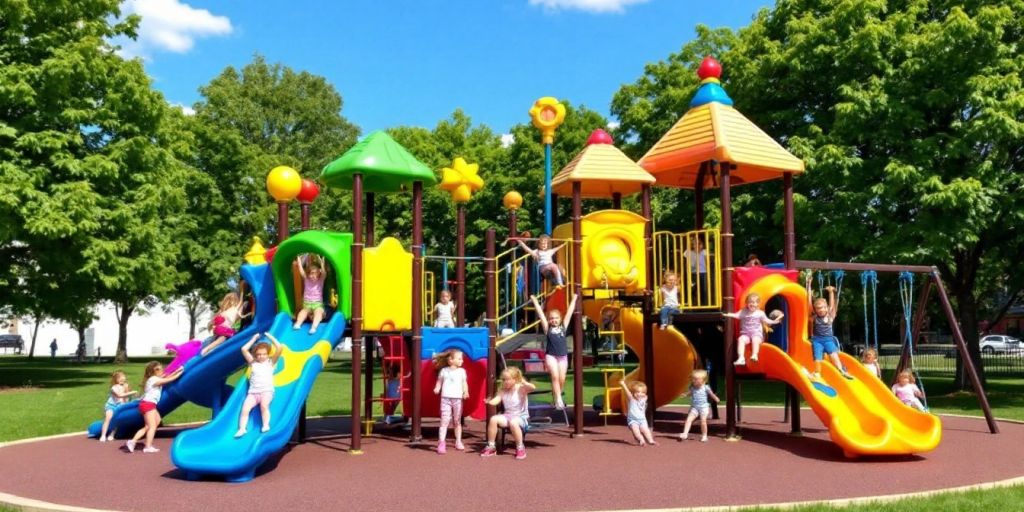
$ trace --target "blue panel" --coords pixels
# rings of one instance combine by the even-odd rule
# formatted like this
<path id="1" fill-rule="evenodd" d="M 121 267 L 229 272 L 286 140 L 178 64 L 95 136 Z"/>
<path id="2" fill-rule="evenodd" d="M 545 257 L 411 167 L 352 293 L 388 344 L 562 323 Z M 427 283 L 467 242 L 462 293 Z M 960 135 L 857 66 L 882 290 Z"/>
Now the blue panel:
<path id="1" fill-rule="evenodd" d="M 725 105 L 732 106 L 733 102 L 724 89 L 717 83 L 712 82 L 703 84 L 694 96 L 690 103 L 691 108 L 697 107 L 712 102 L 717 102 Z"/>
<path id="2" fill-rule="evenodd" d="M 762 265 L 766 268 L 777 269 L 785 269 L 785 264 L 780 262 L 781 263 L 772 263 L 764 265 Z"/>
<path id="3" fill-rule="evenodd" d="M 464 352 L 466 357 L 471 360 L 478 360 L 487 358 L 489 332 L 487 328 L 481 327 L 444 328 L 422 327 L 421 358 L 425 360 L 430 359 L 435 354 L 454 347 Z"/>
<path id="4" fill-rule="evenodd" d="M 831 398 L 834 398 L 838 395 L 835 389 L 821 382 L 811 381 L 814 388 L 827 396 Z"/>

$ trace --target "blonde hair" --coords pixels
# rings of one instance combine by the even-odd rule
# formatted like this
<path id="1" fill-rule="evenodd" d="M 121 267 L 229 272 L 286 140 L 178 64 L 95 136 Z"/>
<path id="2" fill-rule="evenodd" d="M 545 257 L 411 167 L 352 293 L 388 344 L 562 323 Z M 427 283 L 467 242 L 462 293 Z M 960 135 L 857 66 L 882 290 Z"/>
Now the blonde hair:
<path id="1" fill-rule="evenodd" d="M 147 382 L 150 378 L 156 375 L 157 371 L 156 369 L 162 367 L 162 364 L 158 361 L 152 361 L 146 364 L 141 388 L 144 389 Z"/>
<path id="2" fill-rule="evenodd" d="M 450 365 L 450 361 L 455 354 L 462 354 L 461 350 L 452 348 L 436 354 L 432 357 L 435 370 L 440 370 L 445 367 Z"/>
<path id="3" fill-rule="evenodd" d="M 315 269 L 325 273 L 324 269 L 322 268 L 318 259 L 310 256 L 306 258 L 304 272 L 308 274 L 310 272 Z"/>
<path id="4" fill-rule="evenodd" d="M 748 294 L 745 300 L 745 303 L 748 304 L 753 300 L 757 299 L 756 300 L 760 301 L 762 299 L 761 298 L 759 294 L 755 292 L 756 293 L 752 293 Z"/>
<path id="5" fill-rule="evenodd" d="M 878 355 L 876 350 L 872 348 L 868 348 L 866 349 L 865 349 L 862 355 L 862 360 L 866 360 L 870 357 L 868 356 L 874 356 L 876 360 Z"/>
<path id="6" fill-rule="evenodd" d="M 235 292 L 226 293 L 219 303 L 219 310 L 221 311 L 237 306 L 241 301 L 240 296 Z"/>
<path id="7" fill-rule="evenodd" d="M 113 385 L 118 383 L 119 377 L 126 377 L 126 375 L 124 371 L 120 370 L 115 370 L 111 375 L 111 379 L 110 383 Z M 127 382 L 126 381 L 125 386 L 127 386 Z"/>
<path id="8" fill-rule="evenodd" d="M 526 381 L 521 371 L 518 367 L 511 366 L 506 368 L 501 372 L 501 377 L 503 381 L 507 377 L 513 379 L 516 384 L 522 384 Z"/>
<path id="9" fill-rule="evenodd" d="M 645 393 L 647 392 L 647 388 L 646 384 L 642 381 L 634 381 L 627 386 L 633 394 L 641 392 Z"/>
<path id="10" fill-rule="evenodd" d="M 663 280 L 667 281 L 669 277 L 674 277 L 678 278 L 676 272 L 669 270 L 668 270 L 663 273 Z"/>
<path id="11" fill-rule="evenodd" d="M 700 369 L 696 369 L 691 374 L 691 379 L 700 379 L 702 383 L 707 383 L 708 374 L 706 370 Z"/>
<path id="12" fill-rule="evenodd" d="M 447 289 L 445 289 L 441 291 L 439 296 L 442 298 L 446 296 L 450 299 L 451 299 L 451 291 Z"/>
<path id="13" fill-rule="evenodd" d="M 825 305 L 823 306 L 828 307 L 828 302 L 825 298 L 821 297 L 818 297 L 813 301 L 812 306 L 816 308 L 820 305 Z"/>
<path id="14" fill-rule="evenodd" d="M 916 384 L 916 379 L 912 371 L 908 369 L 905 369 L 897 374 L 897 381 L 902 380 L 905 376 L 911 384 Z"/>

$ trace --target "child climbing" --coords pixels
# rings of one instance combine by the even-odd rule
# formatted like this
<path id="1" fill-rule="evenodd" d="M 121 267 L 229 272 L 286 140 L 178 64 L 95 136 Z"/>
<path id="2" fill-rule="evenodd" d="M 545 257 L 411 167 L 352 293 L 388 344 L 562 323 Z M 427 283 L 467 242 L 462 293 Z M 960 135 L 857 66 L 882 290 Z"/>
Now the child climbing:
<path id="1" fill-rule="evenodd" d="M 455 327 L 454 319 L 456 310 L 456 305 L 451 299 L 451 293 L 448 289 L 440 292 L 440 301 L 434 307 L 435 320 L 433 326 L 440 328 L 451 328 Z"/>
<path id="2" fill-rule="evenodd" d="M 839 355 L 838 341 L 833 332 L 833 324 L 837 314 L 838 306 L 835 296 L 835 287 L 831 286 L 824 287 L 828 294 L 828 300 L 822 297 L 814 299 L 812 288 L 812 273 L 808 272 L 806 278 L 806 291 L 812 307 L 813 334 L 811 339 L 814 358 L 814 372 L 811 377 L 815 380 L 821 380 L 821 364 L 825 354 L 829 356 L 835 366 L 846 379 L 852 380 L 853 378 L 842 365 Z"/>
<path id="3" fill-rule="evenodd" d="M 386 424 L 397 423 L 403 422 L 403 417 L 393 417 L 396 411 L 401 402 L 402 380 L 400 365 L 393 363 L 385 363 L 383 370 L 386 376 L 385 381 L 385 387 L 384 400 L 382 405 Z M 406 378 L 412 375 L 405 375 Z"/>
<path id="4" fill-rule="evenodd" d="M 701 442 L 707 442 L 708 438 L 707 418 L 710 413 L 710 404 L 709 399 L 718 404 L 719 399 L 706 383 L 708 374 L 705 370 L 699 369 L 693 371 L 691 375 L 691 384 L 687 392 L 683 396 L 691 396 L 691 406 L 684 425 L 684 432 L 680 434 L 679 439 L 684 441 L 688 439 L 690 429 L 694 420 L 700 418 L 701 431 L 702 433 Z"/>
<path id="5" fill-rule="evenodd" d="M 548 311 L 546 317 L 544 310 L 539 303 L 535 295 L 531 299 L 547 340 L 545 358 L 545 364 L 551 378 L 553 398 L 556 409 L 562 410 L 565 406 L 562 396 L 566 378 L 568 363 L 568 355 L 566 337 L 566 333 L 575 308 L 577 297 L 574 293 L 569 303 L 567 312 L 568 318 L 563 325 L 562 314 L 558 309 L 552 308 Z"/>
<path id="6" fill-rule="evenodd" d="M 274 336 L 269 333 L 265 333 L 266 338 L 273 342 L 273 350 L 271 355 L 271 346 L 266 341 L 253 345 L 261 336 L 256 333 L 241 349 L 244 358 L 250 367 L 249 386 L 248 392 L 242 406 L 239 422 L 239 427 L 234 437 L 239 438 L 246 435 L 250 413 L 255 406 L 259 404 L 262 422 L 261 432 L 269 432 L 271 415 L 270 410 L 270 404 L 274 396 L 274 387 L 273 378 L 275 367 L 282 353 L 282 346 Z"/>
<path id="7" fill-rule="evenodd" d="M 319 255 L 307 255 L 298 259 L 298 266 L 300 275 L 303 281 L 303 306 L 296 316 L 293 328 L 297 330 L 301 327 L 309 315 L 312 315 L 312 321 L 309 333 L 314 334 L 325 315 L 323 300 L 324 284 L 326 277 L 326 266 L 323 257 Z"/>
<path id="8" fill-rule="evenodd" d="M 487 432 L 487 445 L 481 453 L 481 457 L 490 457 L 496 454 L 495 442 L 497 435 L 498 428 L 509 428 L 516 445 L 515 458 L 521 460 L 526 458 L 526 452 L 522 437 L 529 426 L 529 408 L 528 395 L 537 388 L 527 381 L 517 367 L 509 367 L 502 371 L 501 376 L 502 385 L 499 393 L 484 401 L 489 405 L 503 404 L 503 412 L 489 417 Z"/>
<path id="9" fill-rule="evenodd" d="M 563 278 L 563 273 L 560 266 L 554 262 L 554 254 L 558 252 L 565 244 L 551 248 L 551 237 L 545 234 L 539 237 L 537 241 L 537 249 L 532 249 L 520 240 L 517 240 L 520 246 L 536 260 L 540 274 L 548 279 L 556 286 L 560 286 L 564 285 Z"/>
<path id="10" fill-rule="evenodd" d="M 128 402 L 128 398 L 138 393 L 130 389 L 126 375 L 123 371 L 117 370 L 112 373 L 111 378 L 111 386 L 108 393 L 108 397 L 104 405 L 104 418 L 99 439 L 100 442 L 113 441 L 114 437 L 113 431 L 108 434 L 108 428 L 114 412 L 120 405 Z"/>
<path id="11" fill-rule="evenodd" d="M 438 454 L 446 454 L 446 440 L 449 423 L 454 423 L 455 448 L 461 451 L 465 449 L 462 440 L 462 426 L 461 422 L 463 406 L 463 400 L 469 398 L 469 391 L 466 371 L 462 368 L 463 360 L 463 353 L 456 349 L 450 349 L 433 356 L 435 368 L 439 370 L 437 381 L 434 388 L 434 393 L 440 395 L 441 424 L 439 428 L 439 440 L 437 448 Z"/>
<path id="12" fill-rule="evenodd" d="M 625 379 L 621 379 L 619 383 L 623 391 L 626 395 L 628 404 L 627 409 L 627 425 L 641 448 L 647 444 L 657 445 L 647 421 L 646 413 L 647 401 L 647 388 L 645 383 L 638 381 L 634 381 L 627 386 Z"/>
<path id="13" fill-rule="evenodd" d="M 680 313 L 679 290 L 677 284 L 679 279 L 673 271 L 666 271 L 663 277 L 663 283 L 660 288 L 662 296 L 662 306 L 660 310 L 660 329 L 665 330 L 672 322 L 672 315 Z"/>
<path id="14" fill-rule="evenodd" d="M 882 374 L 881 369 L 877 360 L 877 350 L 869 348 L 862 353 L 862 362 L 865 368 L 872 374 L 881 380 Z"/>
<path id="15" fill-rule="evenodd" d="M 892 391 L 901 402 L 906 405 L 923 412 L 928 411 L 921 401 L 924 396 L 924 394 L 916 384 L 916 380 L 911 370 L 902 370 L 897 377 L 897 383 L 892 386 Z"/>
<path id="16" fill-rule="evenodd" d="M 169 375 L 164 377 L 159 376 L 163 371 L 163 365 L 157 361 L 150 361 L 144 371 L 143 386 L 144 392 L 138 406 L 144 420 L 144 426 L 135 433 L 131 440 L 127 441 L 125 445 L 129 453 L 134 452 L 137 441 L 145 435 L 145 442 L 144 453 L 154 453 L 160 451 L 152 445 L 161 419 L 157 406 L 160 400 L 163 386 L 178 379 L 182 374 L 184 368 L 180 367 Z"/>
<path id="17" fill-rule="evenodd" d="M 760 296 L 756 293 L 750 293 L 746 299 L 746 307 L 737 313 L 723 313 L 723 316 L 739 320 L 740 326 L 738 341 L 737 358 L 733 365 L 740 366 L 745 365 L 745 351 L 748 344 L 752 345 L 751 361 L 756 362 L 758 361 L 760 347 L 764 340 L 764 326 L 769 325 L 775 325 L 781 322 L 783 315 L 781 311 L 773 312 L 773 318 L 769 318 L 760 308 Z"/>
<path id="18" fill-rule="evenodd" d="M 218 312 L 214 317 L 212 321 L 212 327 L 214 338 L 212 342 L 202 348 L 201 355 L 204 356 L 210 352 L 229 338 L 233 337 L 236 333 L 234 326 L 237 321 L 250 315 L 247 314 L 243 315 L 244 303 L 237 292 L 229 292 L 222 299 L 219 304 Z"/>

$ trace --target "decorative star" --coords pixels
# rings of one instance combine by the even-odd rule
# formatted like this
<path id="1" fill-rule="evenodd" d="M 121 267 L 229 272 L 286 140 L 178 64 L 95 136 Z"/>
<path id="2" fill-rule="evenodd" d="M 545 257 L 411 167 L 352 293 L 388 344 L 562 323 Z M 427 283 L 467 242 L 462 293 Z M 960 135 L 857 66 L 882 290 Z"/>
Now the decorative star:
<path id="1" fill-rule="evenodd" d="M 445 167 L 442 171 L 442 180 L 440 184 L 440 188 L 449 192 L 456 203 L 463 203 L 468 202 L 471 197 L 472 193 L 479 191 L 484 185 L 483 179 L 478 176 L 479 165 L 476 163 L 469 164 L 461 157 L 455 158 L 451 167 Z"/>

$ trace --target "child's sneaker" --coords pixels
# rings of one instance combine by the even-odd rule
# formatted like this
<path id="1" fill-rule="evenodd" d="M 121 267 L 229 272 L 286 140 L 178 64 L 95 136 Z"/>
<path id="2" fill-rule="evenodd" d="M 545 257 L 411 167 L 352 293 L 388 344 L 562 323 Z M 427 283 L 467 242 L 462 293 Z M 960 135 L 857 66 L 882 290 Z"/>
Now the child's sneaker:
<path id="1" fill-rule="evenodd" d="M 496 448 L 493 446 L 486 446 L 479 456 L 484 457 L 491 457 L 496 455 Z"/>
<path id="2" fill-rule="evenodd" d="M 753 362 L 758 362 L 758 356 L 756 355 L 752 355 L 751 360 Z"/>
<path id="3" fill-rule="evenodd" d="M 155 447 L 147 446 L 149 447 L 145 447 L 142 451 L 144 453 L 156 453 L 160 451 L 161 450 Z"/>
<path id="4" fill-rule="evenodd" d="M 455 448 L 460 451 L 464 451 L 465 450 L 465 446 L 464 445 L 461 441 L 457 441 L 455 444 Z"/>
<path id="5" fill-rule="evenodd" d="M 738 358 L 734 363 L 734 366 L 742 366 L 746 365 L 746 363 L 745 359 L 741 357 L 742 358 Z"/>
<path id="6" fill-rule="evenodd" d="M 810 378 L 815 381 L 820 382 L 823 380 L 821 374 L 817 372 L 815 372 L 811 374 Z"/>
<path id="7" fill-rule="evenodd" d="M 562 399 L 560 398 L 556 401 L 555 406 L 556 410 L 563 410 L 565 409 L 565 405 Z"/>
<path id="8" fill-rule="evenodd" d="M 527 456 L 526 452 L 525 447 L 521 447 L 516 449 L 515 455 L 515 459 L 520 460 L 525 459 Z"/>
<path id="9" fill-rule="evenodd" d="M 261 433 L 265 433 L 269 431 L 270 430 L 270 426 L 268 425 L 263 425 L 261 429 Z"/>
<path id="10" fill-rule="evenodd" d="M 660 324 L 659 326 L 660 330 L 666 330 L 667 326 L 666 324 Z"/>
<path id="11" fill-rule="evenodd" d="M 126 447 L 129 453 L 133 453 L 136 445 L 136 441 L 130 440 L 125 443 L 125 447 Z"/>
<path id="12" fill-rule="evenodd" d="M 841 372 L 842 376 L 848 380 L 854 380 L 854 377 L 850 374 L 844 369 Z"/>
<path id="13" fill-rule="evenodd" d="M 310 334 L 314 334 L 316 333 L 316 329 L 314 328 L 309 328 L 311 329 L 307 332 Z"/>
<path id="14" fill-rule="evenodd" d="M 705 443 L 708 442 L 708 437 L 706 436 L 702 436 L 701 440 L 699 441 Z"/>
<path id="15" fill-rule="evenodd" d="M 111 442 L 115 440 L 115 438 L 114 434 L 109 434 L 107 438 L 107 441 L 111 441 Z"/>
<path id="16" fill-rule="evenodd" d="M 687 441 L 688 439 L 688 434 L 679 434 L 678 439 L 681 441 Z"/>
<path id="17" fill-rule="evenodd" d="M 99 438 L 99 442 L 107 442 L 107 438 L 102 436 Z"/>
<path id="18" fill-rule="evenodd" d="M 244 436 L 247 432 L 245 429 L 240 429 L 235 433 L 234 438 L 240 438 Z"/>
<path id="19" fill-rule="evenodd" d="M 438 444 L 437 449 L 437 453 L 442 455 L 446 454 L 446 444 L 442 442 Z"/>

